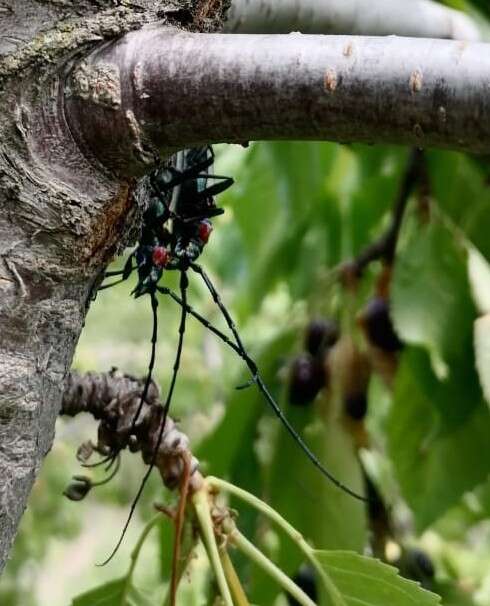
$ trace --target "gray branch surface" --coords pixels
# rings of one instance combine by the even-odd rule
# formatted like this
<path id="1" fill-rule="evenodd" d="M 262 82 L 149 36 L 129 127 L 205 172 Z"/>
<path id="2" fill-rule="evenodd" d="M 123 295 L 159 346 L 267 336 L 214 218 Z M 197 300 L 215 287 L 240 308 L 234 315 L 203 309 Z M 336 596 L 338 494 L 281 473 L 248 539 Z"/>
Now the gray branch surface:
<path id="1" fill-rule="evenodd" d="M 403 36 L 433 38 L 448 38 L 472 41 L 479 40 L 479 32 L 475 23 L 463 13 L 443 6 L 431 0 L 233 0 L 224 31 L 238 33 L 288 33 L 292 31 L 313 34 L 351 34 L 380 36 L 393 34 Z"/>
<path id="2" fill-rule="evenodd" d="M 258 139 L 303 139 L 374 143 L 393 143 L 422 147 L 440 147 L 479 153 L 490 153 L 490 44 L 440 40 L 390 37 L 322 36 L 294 34 L 286 35 L 237 35 L 181 33 L 162 28 L 145 28 L 99 50 L 75 68 L 69 81 L 69 94 L 66 103 L 71 129 L 104 164 L 120 174 L 141 175 L 160 153 L 167 154 L 177 149 L 210 142 L 238 143 Z M 116 94 L 117 102 L 110 105 L 99 100 L 104 93 Z M 110 87 L 104 84 L 110 74 Z"/>

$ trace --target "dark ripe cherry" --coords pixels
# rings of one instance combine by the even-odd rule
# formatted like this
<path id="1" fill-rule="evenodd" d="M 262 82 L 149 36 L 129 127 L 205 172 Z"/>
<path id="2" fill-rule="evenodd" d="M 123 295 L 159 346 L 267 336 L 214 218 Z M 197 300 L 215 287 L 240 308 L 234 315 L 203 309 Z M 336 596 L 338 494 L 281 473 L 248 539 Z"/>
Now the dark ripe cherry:
<path id="1" fill-rule="evenodd" d="M 303 591 L 312 601 L 316 602 L 318 595 L 315 576 L 312 567 L 304 565 L 299 570 L 297 574 L 293 578 L 294 583 L 303 590 Z M 288 595 L 288 602 L 289 606 L 299 606 L 299 602 L 293 597 Z"/>
<path id="2" fill-rule="evenodd" d="M 207 243 L 211 234 L 213 230 L 213 227 L 210 221 L 206 220 L 204 220 L 199 223 L 198 232 L 198 236 L 202 243 L 205 244 Z"/>
<path id="3" fill-rule="evenodd" d="M 434 565 L 426 552 L 419 548 L 410 548 L 406 554 L 406 565 L 411 577 L 415 580 L 422 582 L 427 579 L 432 579 L 435 575 Z"/>
<path id="4" fill-rule="evenodd" d="M 353 394 L 349 394 L 344 397 L 344 410 L 346 415 L 355 420 L 362 420 L 367 415 L 368 405 L 367 394 L 364 392 L 361 393 Z"/>
<path id="5" fill-rule="evenodd" d="M 311 355 L 315 356 L 321 354 L 321 351 L 332 347 L 337 341 L 339 337 L 339 328 L 337 324 L 334 320 L 322 318 L 316 318 L 311 321 L 306 328 L 305 339 L 305 348 Z"/>
<path id="6" fill-rule="evenodd" d="M 169 258 L 169 254 L 166 248 L 161 246 L 157 246 L 153 249 L 152 256 L 152 261 L 155 266 L 160 268 L 164 267 L 168 264 Z"/>
<path id="7" fill-rule="evenodd" d="M 380 297 L 375 297 L 369 301 L 362 313 L 361 319 L 369 340 L 371 344 L 387 352 L 395 352 L 403 349 L 403 344 L 400 340 L 395 331 L 390 317 L 388 301 Z"/>
<path id="8" fill-rule="evenodd" d="M 325 386 L 326 380 L 326 372 L 322 363 L 308 353 L 298 355 L 291 364 L 289 378 L 288 395 L 289 401 L 292 405 L 299 406 L 305 406 L 313 401 L 321 389 Z"/>

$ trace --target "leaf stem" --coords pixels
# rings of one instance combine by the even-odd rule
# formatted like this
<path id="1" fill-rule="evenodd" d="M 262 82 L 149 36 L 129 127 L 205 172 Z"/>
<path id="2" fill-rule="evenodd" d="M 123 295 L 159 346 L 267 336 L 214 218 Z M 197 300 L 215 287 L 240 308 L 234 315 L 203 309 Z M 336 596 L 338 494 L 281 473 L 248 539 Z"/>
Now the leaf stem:
<path id="1" fill-rule="evenodd" d="M 249 558 L 253 561 L 260 567 L 287 592 L 296 599 L 301 606 L 316 606 L 314 602 L 280 569 L 270 560 L 236 529 L 229 535 L 231 542 Z"/>
<path id="2" fill-rule="evenodd" d="M 225 491 L 239 498 L 262 513 L 279 526 L 285 533 L 298 547 L 316 570 L 332 600 L 333 606 L 346 606 L 346 603 L 341 594 L 318 560 L 315 555 L 315 551 L 308 543 L 300 533 L 275 510 L 252 494 L 234 485 L 215 477 L 207 477 L 206 481 L 208 485 L 217 489 Z"/>
<path id="3" fill-rule="evenodd" d="M 193 529 L 193 519 L 187 518 L 184 525 L 183 534 L 184 539 L 182 545 L 181 554 L 177 571 L 177 582 L 180 583 L 180 581 L 190 563 L 193 559 L 193 551 L 196 546 L 198 538 Z M 167 593 L 161 606 L 171 606 L 171 589 L 170 584 Z"/>
<path id="4" fill-rule="evenodd" d="M 201 536 L 204 544 L 220 590 L 225 606 L 234 606 L 230 591 L 220 557 L 213 526 L 206 487 L 195 492 L 192 498 L 192 502 L 194 507 L 201 531 Z"/>
<path id="5" fill-rule="evenodd" d="M 176 606 L 178 584 L 180 579 L 179 572 L 179 562 L 181 555 L 181 546 L 183 529 L 188 496 L 191 463 L 189 455 L 184 454 L 182 458 L 184 466 L 184 473 L 181 481 L 180 494 L 180 498 L 175 520 L 175 533 L 173 551 L 173 557 L 171 579 L 171 587 L 170 591 L 171 597 L 171 606 Z"/>
<path id="6" fill-rule="evenodd" d="M 236 606 L 250 606 L 250 605 L 242 585 L 234 567 L 231 559 L 225 547 L 219 549 L 219 551 L 221 560 L 226 577 Z"/>
<path id="7" fill-rule="evenodd" d="M 128 603 L 128 598 L 131 587 L 135 569 L 141 550 L 146 539 L 153 528 L 162 518 L 160 514 L 153 517 L 144 528 L 137 542 L 130 555 L 131 561 L 126 577 L 124 588 L 121 598 L 120 606 L 126 606 Z"/>
<path id="8" fill-rule="evenodd" d="M 275 510 L 252 494 L 230 483 L 212 476 L 205 479 L 209 486 L 225 491 L 239 498 L 264 514 L 282 528 L 287 535 L 298 545 L 301 546 L 302 551 L 311 553 L 314 551 L 301 534 Z"/>

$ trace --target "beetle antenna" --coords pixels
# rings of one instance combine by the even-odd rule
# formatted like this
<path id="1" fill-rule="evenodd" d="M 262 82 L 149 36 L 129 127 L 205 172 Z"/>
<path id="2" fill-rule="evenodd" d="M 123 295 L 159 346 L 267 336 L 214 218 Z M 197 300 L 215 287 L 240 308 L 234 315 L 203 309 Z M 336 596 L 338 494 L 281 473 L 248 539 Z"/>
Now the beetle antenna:
<path id="1" fill-rule="evenodd" d="M 107 559 L 97 566 L 103 567 L 113 559 L 122 543 L 134 513 L 135 509 L 156 462 L 156 461 L 163 437 L 166 423 L 173 395 L 180 364 L 186 326 L 187 308 L 187 296 L 188 278 L 184 270 L 182 270 L 180 281 L 181 299 L 183 303 L 182 308 L 181 319 L 179 327 L 179 340 L 173 368 L 173 373 L 166 400 L 163 409 L 163 413 L 156 445 L 154 449 L 150 465 L 132 502 L 129 514 L 117 543 L 113 550 Z M 152 298 L 156 298 L 154 293 L 152 293 Z"/>
<path id="2" fill-rule="evenodd" d="M 264 382 L 259 372 L 257 365 L 247 353 L 234 322 L 210 279 L 202 267 L 194 262 L 189 265 L 193 271 L 201 276 L 216 305 L 218 306 L 229 328 L 233 335 L 242 357 L 246 363 L 252 375 L 254 381 L 263 395 L 276 416 L 300 448 L 313 464 L 331 483 L 344 492 L 356 499 L 365 502 L 369 501 L 366 497 L 357 493 L 341 482 L 329 471 L 325 468 L 318 458 L 307 445 L 291 424 L 280 407 L 274 399 L 267 386 Z"/>
<path id="3" fill-rule="evenodd" d="M 152 326 L 151 349 L 151 355 L 148 370 L 148 372 L 138 408 L 132 420 L 130 432 L 131 434 L 134 430 L 148 393 L 152 378 L 156 355 L 156 346 L 158 335 L 158 317 L 157 315 L 158 301 L 154 290 L 150 290 L 150 294 L 152 311 Z"/>

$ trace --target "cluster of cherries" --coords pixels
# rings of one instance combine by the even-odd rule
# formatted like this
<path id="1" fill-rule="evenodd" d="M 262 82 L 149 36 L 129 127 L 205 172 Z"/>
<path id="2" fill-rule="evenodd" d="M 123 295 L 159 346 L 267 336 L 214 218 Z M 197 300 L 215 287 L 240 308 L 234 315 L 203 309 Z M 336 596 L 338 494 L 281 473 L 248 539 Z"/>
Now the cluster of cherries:
<path id="1" fill-rule="evenodd" d="M 319 318 L 311 321 L 306 328 L 304 339 L 304 351 L 295 357 L 290 366 L 289 372 L 288 396 L 290 405 L 302 407 L 310 405 L 322 389 L 328 386 L 329 376 L 327 357 L 330 349 L 336 345 L 340 338 L 339 327 L 334 320 Z M 404 346 L 396 332 L 390 314 L 389 301 L 385 296 L 377 295 L 369 300 L 357 317 L 371 351 L 389 356 L 396 355 Z M 353 348 L 349 355 L 343 357 L 343 363 L 347 365 L 346 382 L 343 386 L 343 411 L 346 416 L 354 421 L 362 421 L 368 412 L 367 390 L 369 379 L 369 371 L 364 364 L 369 365 L 368 354 Z M 430 557 L 420 548 L 402 546 L 401 557 L 395 563 L 404 577 L 420 582 L 426 589 L 433 589 L 435 571 Z M 377 490 L 366 476 L 368 491 L 370 499 L 368 511 L 371 527 L 378 527 L 382 518 L 389 515 Z M 317 581 L 313 570 L 310 566 L 302 565 L 294 578 L 295 583 L 315 602 L 318 595 Z M 288 595 L 289 606 L 296 606 L 300 603 Z"/>
<path id="2" fill-rule="evenodd" d="M 290 404 L 294 406 L 306 406 L 313 402 L 320 390 L 327 386 L 329 378 L 326 363 L 326 358 L 329 349 L 333 347 L 339 338 L 339 328 L 335 321 L 324 318 L 318 318 L 311 321 L 307 326 L 304 339 L 304 347 L 305 351 L 296 356 L 291 363 L 289 374 L 288 396 Z"/>
<path id="3" fill-rule="evenodd" d="M 295 357 L 290 366 L 289 373 L 288 398 L 291 405 L 300 407 L 310 405 L 322 389 L 329 385 L 329 373 L 327 359 L 328 352 L 336 344 L 340 337 L 339 327 L 333 319 L 318 318 L 311 321 L 307 326 L 304 339 L 304 347 L 305 351 Z M 390 315 L 388 300 L 380 296 L 376 296 L 370 299 L 357 318 L 364 332 L 369 345 L 379 351 L 393 355 L 402 349 L 403 344 L 396 333 Z M 345 414 L 350 418 L 360 421 L 366 416 L 368 407 L 367 392 L 368 372 L 365 377 L 351 376 L 355 374 L 363 374 L 364 360 L 351 359 L 347 362 L 351 367 L 347 375 L 351 377 L 343 391 L 343 405 Z M 359 355 L 354 351 L 353 356 Z"/>

